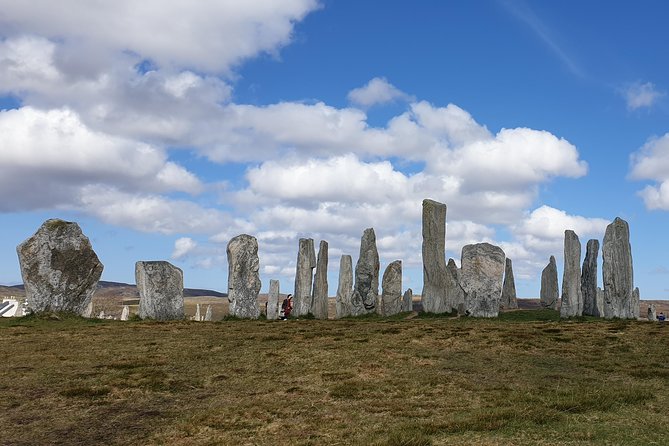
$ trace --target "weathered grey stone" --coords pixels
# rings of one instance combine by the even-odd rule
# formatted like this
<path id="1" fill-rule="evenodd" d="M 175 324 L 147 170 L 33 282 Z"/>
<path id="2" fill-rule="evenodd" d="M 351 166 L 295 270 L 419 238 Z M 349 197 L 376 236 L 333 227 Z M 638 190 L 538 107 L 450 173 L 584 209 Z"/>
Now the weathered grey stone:
<path id="1" fill-rule="evenodd" d="M 602 247 L 603 255 L 604 312 L 606 318 L 638 319 L 639 314 L 638 300 L 634 296 L 633 266 L 628 223 L 618 217 L 607 226 Z"/>
<path id="2" fill-rule="evenodd" d="M 196 310 L 195 314 L 193 318 L 194 321 L 202 321 L 201 311 L 201 307 L 199 303 L 197 303 L 196 306 Z"/>
<path id="3" fill-rule="evenodd" d="M 267 312 L 266 316 L 268 320 L 274 320 L 278 319 L 279 315 L 279 304 L 280 284 L 279 280 L 271 279 L 269 288 L 267 308 Z"/>
<path id="4" fill-rule="evenodd" d="M 91 300 L 82 314 L 82 317 L 87 318 L 93 318 L 93 304 L 92 300 Z"/>
<path id="5" fill-rule="evenodd" d="M 578 237 L 573 230 L 565 230 L 564 247 L 564 265 L 562 287 L 562 293 L 560 311 L 560 317 L 568 317 L 581 316 L 583 313 L 583 300 L 581 290 L 581 266 L 580 262 L 581 252 L 581 245 Z"/>
<path id="6" fill-rule="evenodd" d="M 542 308 L 558 309 L 559 300 L 559 289 L 557 268 L 556 261 L 554 256 L 550 256 L 548 265 L 543 269 L 541 277 L 540 304 Z"/>
<path id="7" fill-rule="evenodd" d="M 314 278 L 311 313 L 318 319 L 328 319 L 328 281 L 327 277 L 328 261 L 328 243 L 325 241 L 320 241 L 316 270 Z"/>
<path id="8" fill-rule="evenodd" d="M 408 288 L 405 292 L 402 300 L 403 302 L 402 307 L 402 311 L 405 312 L 412 312 L 413 310 L 413 292 L 411 288 Z"/>
<path id="9" fill-rule="evenodd" d="M 123 321 L 127 321 L 129 318 L 129 307 L 128 305 L 124 305 L 121 313 L 120 320 Z"/>
<path id="10" fill-rule="evenodd" d="M 85 313 L 94 293 L 103 270 L 103 266 L 92 248 L 89 240 L 82 232 L 77 223 L 55 219 L 51 219 L 44 222 L 34 235 L 16 247 L 28 305 L 34 313 L 51 312 L 68 312 L 80 315 Z"/>
<path id="11" fill-rule="evenodd" d="M 446 220 L 447 205 L 430 199 L 424 199 L 422 203 L 422 232 L 423 288 L 421 296 L 423 311 L 433 313 L 451 312 L 451 305 L 447 301 L 447 289 L 449 289 L 448 279 L 446 271 L 445 248 Z"/>
<path id="12" fill-rule="evenodd" d="M 213 315 L 211 305 L 208 305 L 205 313 L 204 320 L 205 321 L 211 321 Z"/>
<path id="13" fill-rule="evenodd" d="M 182 270 L 166 261 L 138 261 L 135 265 L 135 277 L 138 291 L 140 296 L 139 303 L 139 315 L 142 319 L 167 320 L 178 320 L 184 318 L 183 279 Z"/>
<path id="14" fill-rule="evenodd" d="M 654 304 L 650 304 L 648 307 L 647 314 L 647 319 L 650 321 L 657 321 L 657 319 L 656 308 Z"/>
<path id="15" fill-rule="evenodd" d="M 512 261 L 510 258 L 506 258 L 505 263 L 505 269 L 500 306 L 504 309 L 516 309 L 518 308 L 516 291 L 512 265 Z"/>
<path id="16" fill-rule="evenodd" d="M 293 299 L 293 308 L 292 315 L 297 317 L 309 314 L 311 312 L 312 300 L 312 291 L 313 271 L 316 266 L 316 258 L 314 244 L 314 239 L 310 239 L 300 238 L 299 243 L 296 267 L 295 285 Z"/>
<path id="17" fill-rule="evenodd" d="M 242 234 L 231 239 L 227 247 L 227 256 L 229 265 L 228 282 L 228 299 L 230 303 L 229 310 L 230 315 L 242 318 L 258 319 L 260 312 L 258 306 L 258 296 L 261 286 L 259 271 L 258 242 L 254 236 Z"/>
<path id="18" fill-rule="evenodd" d="M 402 264 L 401 260 L 395 260 L 388 265 L 384 272 L 382 280 L 382 293 L 380 301 L 380 309 L 379 313 L 384 316 L 390 316 L 402 312 L 403 301 L 402 298 Z"/>
<path id="19" fill-rule="evenodd" d="M 98 319 L 105 319 L 106 317 L 104 310 L 101 310 L 99 314 L 98 315 Z"/>
<path id="20" fill-rule="evenodd" d="M 602 309 L 598 306 L 597 297 L 597 281 L 598 267 L 597 262 L 599 247 L 599 240 L 592 239 L 587 242 L 586 249 L 586 255 L 583 264 L 581 275 L 581 287 L 583 302 L 583 315 L 586 315 L 598 317 L 602 316 Z"/>
<path id="21" fill-rule="evenodd" d="M 338 285 L 336 297 L 335 310 L 336 312 L 335 317 L 338 319 L 343 317 L 347 317 L 351 315 L 351 300 L 353 292 L 353 280 L 352 259 L 350 255 L 342 255 L 340 261 Z"/>
<path id="22" fill-rule="evenodd" d="M 377 252 L 375 232 L 373 228 L 366 228 L 362 234 L 359 258 L 355 270 L 355 282 L 353 294 L 351 300 L 351 316 L 357 316 L 363 314 L 375 312 L 378 298 L 379 278 L 379 271 L 380 267 L 378 251 Z"/>
<path id="23" fill-rule="evenodd" d="M 634 306 L 636 309 L 636 317 L 638 320 L 640 309 L 639 311 L 640 305 L 640 292 L 638 287 L 635 287 L 632 293 L 632 300 L 630 304 L 630 306 Z"/>
<path id="24" fill-rule="evenodd" d="M 446 268 L 446 278 L 445 282 L 446 286 L 446 297 L 442 312 L 450 312 L 457 311 L 462 306 L 464 309 L 465 299 L 465 293 L 461 285 L 461 272 L 452 258 L 449 258 Z"/>
<path id="25" fill-rule="evenodd" d="M 505 254 L 501 248 L 487 243 L 465 245 L 462 249 L 461 266 L 461 286 L 465 293 L 465 310 L 468 315 L 475 317 L 497 317 L 499 312 L 503 278 L 505 266 Z"/>

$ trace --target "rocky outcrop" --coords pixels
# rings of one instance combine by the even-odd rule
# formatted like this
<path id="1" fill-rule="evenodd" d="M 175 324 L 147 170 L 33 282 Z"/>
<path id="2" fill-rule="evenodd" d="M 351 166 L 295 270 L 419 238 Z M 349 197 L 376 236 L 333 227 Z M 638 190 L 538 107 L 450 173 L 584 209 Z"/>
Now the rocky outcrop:
<path id="1" fill-rule="evenodd" d="M 293 299 L 293 307 L 292 316 L 296 317 L 306 315 L 311 312 L 313 271 L 316 266 L 316 258 L 314 244 L 314 240 L 310 238 L 309 239 L 301 238 L 299 244 L 296 268 L 295 285 Z"/>
<path id="2" fill-rule="evenodd" d="M 408 288 L 403 295 L 403 299 L 402 310 L 404 312 L 412 312 L 413 310 L 413 292 L 411 288 Z"/>
<path id="3" fill-rule="evenodd" d="M 447 291 L 449 287 L 446 269 L 445 250 L 446 216 L 447 205 L 426 198 L 422 203 L 422 238 L 423 282 L 424 286 L 421 297 L 424 312 L 439 313 L 451 311 L 451 306 L 447 301 Z"/>
<path id="4" fill-rule="evenodd" d="M 540 296 L 540 304 L 542 308 L 557 309 L 559 302 L 559 289 L 557 269 L 556 261 L 554 256 L 550 256 L 548 265 L 542 270 Z"/>
<path id="5" fill-rule="evenodd" d="M 461 259 L 462 263 L 460 281 L 465 294 L 465 313 L 474 317 L 497 317 L 499 311 L 505 262 L 505 255 L 502 249 L 488 243 L 481 243 L 463 246 Z"/>
<path id="6" fill-rule="evenodd" d="M 581 279 L 580 281 L 581 269 L 580 261 L 581 253 L 581 245 L 577 235 L 571 230 L 565 230 L 564 247 L 564 263 L 561 304 L 560 309 L 560 317 L 568 317 L 581 316 L 583 313 L 583 300 L 581 290 Z"/>
<path id="7" fill-rule="evenodd" d="M 279 302 L 280 284 L 279 280 L 270 279 L 270 284 L 268 296 L 268 301 L 267 305 L 266 316 L 268 320 L 274 320 L 278 319 L 279 315 Z"/>
<path id="8" fill-rule="evenodd" d="M 347 317 L 351 315 L 351 299 L 353 292 L 353 282 L 352 259 L 350 255 L 342 255 L 340 261 L 338 287 L 336 297 L 335 310 L 336 312 L 335 317 L 338 319 L 343 317 Z"/>
<path id="9" fill-rule="evenodd" d="M 617 217 L 612 223 L 607 226 L 602 247 L 603 255 L 604 312 L 606 318 L 638 319 L 639 313 L 638 291 L 636 297 L 634 293 L 633 266 L 628 223 Z"/>
<path id="10" fill-rule="evenodd" d="M 581 274 L 581 289 L 583 301 L 583 315 L 586 315 L 598 317 L 602 316 L 600 307 L 598 307 L 597 296 L 597 275 L 598 273 L 597 260 L 599 249 L 599 240 L 592 239 L 587 242 L 586 249 L 586 255 L 583 264 Z"/>
<path id="11" fill-rule="evenodd" d="M 261 286 L 259 270 L 258 244 L 255 237 L 245 234 L 240 234 L 229 241 L 227 248 L 227 255 L 229 267 L 228 280 L 228 299 L 230 303 L 229 310 L 230 315 L 241 318 L 257 319 L 261 313 L 258 307 L 258 297 Z"/>
<path id="12" fill-rule="evenodd" d="M 328 243 L 325 241 L 320 241 L 316 270 L 314 278 L 311 313 L 318 319 L 328 319 L 328 282 L 327 278 L 328 260 Z"/>
<path id="13" fill-rule="evenodd" d="M 402 291 L 402 264 L 401 260 L 397 260 L 390 263 L 387 267 L 383 275 L 382 282 L 382 294 L 380 302 L 380 309 L 379 313 L 384 316 L 390 316 L 402 312 L 403 308 Z"/>
<path id="14" fill-rule="evenodd" d="M 138 261 L 135 265 L 135 277 L 138 291 L 140 296 L 139 303 L 139 317 L 143 319 L 166 320 L 180 320 L 184 318 L 183 279 L 183 271 L 167 261 Z"/>
<path id="15" fill-rule="evenodd" d="M 351 315 L 354 316 L 375 312 L 378 298 L 379 278 L 379 272 L 380 266 L 375 234 L 373 228 L 368 228 L 364 230 L 361 241 L 359 258 L 355 270 L 355 282 L 353 294 L 351 300 Z"/>
<path id="16" fill-rule="evenodd" d="M 516 291 L 512 265 L 512 261 L 510 258 L 506 258 L 505 263 L 505 270 L 501 298 L 500 307 L 503 309 L 517 309 L 518 307 Z"/>
<path id="17" fill-rule="evenodd" d="M 17 250 L 28 306 L 34 312 L 68 312 L 80 315 L 85 313 L 95 292 L 103 267 L 87 238 L 76 223 L 55 219 L 50 219 L 43 223 L 33 236 L 18 245 Z"/>

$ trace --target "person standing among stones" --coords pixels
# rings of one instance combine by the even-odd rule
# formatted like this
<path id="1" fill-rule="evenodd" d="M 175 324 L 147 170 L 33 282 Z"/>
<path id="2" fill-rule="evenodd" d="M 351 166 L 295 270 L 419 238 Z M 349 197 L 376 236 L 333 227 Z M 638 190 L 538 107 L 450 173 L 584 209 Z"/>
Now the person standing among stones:
<path id="1" fill-rule="evenodd" d="M 281 320 L 287 320 L 291 313 L 293 308 L 292 299 L 292 294 L 290 294 L 283 300 L 281 310 L 282 315 L 280 317 Z"/>

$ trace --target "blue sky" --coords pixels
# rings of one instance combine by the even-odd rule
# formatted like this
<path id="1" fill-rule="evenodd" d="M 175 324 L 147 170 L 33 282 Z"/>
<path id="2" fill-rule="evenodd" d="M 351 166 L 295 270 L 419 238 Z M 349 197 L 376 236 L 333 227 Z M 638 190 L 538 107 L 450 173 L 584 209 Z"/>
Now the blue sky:
<path id="1" fill-rule="evenodd" d="M 335 292 L 340 254 L 351 254 L 355 263 L 363 229 L 375 227 L 383 269 L 396 258 L 404 261 L 404 287 L 422 290 L 420 216 L 423 197 L 448 204 L 447 255 L 458 261 L 463 244 L 487 241 L 500 245 L 513 261 L 520 297 L 538 296 L 540 271 L 554 254 L 561 269 L 564 229 L 576 230 L 584 250 L 588 238 L 602 239 L 605 226 L 618 215 L 630 223 L 636 283 L 643 298 L 669 299 L 669 262 L 665 259 L 669 202 L 669 62 L 663 49 L 668 39 L 665 2 L 559 1 L 279 1 L 145 1 L 141 8 L 129 0 L 94 6 L 62 2 L 0 0 L 0 205 L 0 284 L 21 282 L 15 247 L 50 217 L 79 221 L 105 266 L 103 280 L 133 282 L 136 260 L 167 259 L 183 269 L 186 286 L 227 289 L 225 246 L 232 236 L 246 232 L 259 238 L 263 291 L 271 278 L 280 279 L 282 292 L 292 292 L 298 238 L 309 237 L 330 242 L 330 293 Z"/>

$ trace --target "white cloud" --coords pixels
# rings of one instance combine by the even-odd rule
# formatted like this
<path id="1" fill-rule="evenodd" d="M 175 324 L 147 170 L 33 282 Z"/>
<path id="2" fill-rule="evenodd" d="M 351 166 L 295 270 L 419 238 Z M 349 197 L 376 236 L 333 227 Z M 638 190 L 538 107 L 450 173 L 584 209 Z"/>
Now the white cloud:
<path id="1" fill-rule="evenodd" d="M 650 82 L 643 83 L 639 82 L 635 82 L 622 89 L 621 93 L 625 99 L 629 110 L 636 110 L 642 108 L 649 108 L 653 106 L 659 98 L 663 97 L 665 93 L 658 90 L 654 84 Z"/>
<path id="2" fill-rule="evenodd" d="M 174 245 L 174 249 L 171 255 L 171 258 L 176 260 L 183 259 L 193 251 L 198 245 L 192 238 L 188 237 L 181 237 L 175 241 Z"/>
<path id="3" fill-rule="evenodd" d="M 646 209 L 659 210 L 669 210 L 669 132 L 661 137 L 657 138 L 652 138 L 637 151 L 630 156 L 631 164 L 630 178 L 637 180 L 652 180 L 658 184 L 647 186 L 638 193 L 644 201 Z"/>
<path id="4" fill-rule="evenodd" d="M 399 100 L 411 100 L 411 97 L 388 82 L 385 78 L 375 77 L 368 82 L 365 86 L 351 90 L 348 94 L 349 101 L 355 104 L 365 107 L 370 107 L 375 105 L 382 104 Z"/>

